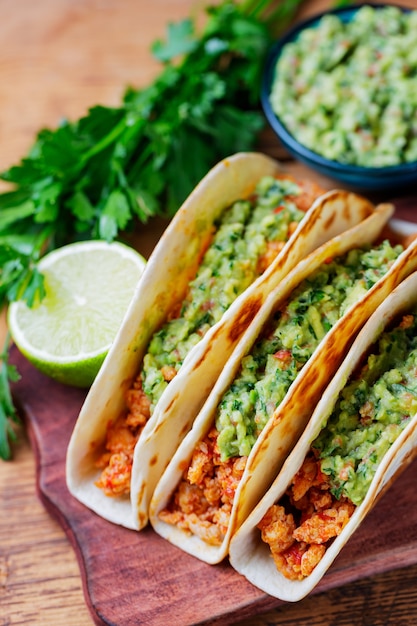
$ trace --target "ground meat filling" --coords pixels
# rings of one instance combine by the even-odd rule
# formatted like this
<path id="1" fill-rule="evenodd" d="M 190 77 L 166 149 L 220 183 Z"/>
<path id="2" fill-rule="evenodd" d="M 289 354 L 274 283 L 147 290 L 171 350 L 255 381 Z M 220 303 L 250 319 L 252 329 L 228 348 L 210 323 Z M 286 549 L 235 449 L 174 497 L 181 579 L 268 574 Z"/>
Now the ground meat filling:
<path id="1" fill-rule="evenodd" d="M 261 531 L 262 540 L 269 545 L 277 569 L 287 578 L 293 580 L 301 580 L 310 575 L 323 556 L 327 548 L 335 537 L 339 535 L 351 517 L 356 507 L 346 498 L 336 499 L 330 492 L 329 477 L 321 473 L 319 463 L 313 455 L 308 455 L 286 493 L 279 503 L 271 507 L 257 526 Z"/>
<path id="2" fill-rule="evenodd" d="M 159 515 L 160 519 L 198 536 L 211 545 L 221 545 L 227 530 L 236 489 L 241 479 L 246 463 L 247 457 L 235 457 L 225 461 L 221 460 L 219 450 L 217 446 L 217 431 L 214 427 L 195 449 L 189 466 L 185 472 L 169 504 Z"/>
<path id="3" fill-rule="evenodd" d="M 309 575 L 320 560 L 328 546 L 346 525 L 355 510 L 364 500 L 377 470 L 388 451 L 416 414 L 417 406 L 417 317 L 414 310 L 395 319 L 373 344 L 367 356 L 364 355 L 349 381 L 343 389 L 325 426 L 312 443 L 310 451 L 284 497 L 266 513 L 259 525 L 262 538 L 269 545 L 278 570 L 290 579 L 299 579 Z"/>
<path id="4" fill-rule="evenodd" d="M 133 460 L 133 453 L 138 438 L 150 416 L 150 402 L 143 390 L 139 375 L 126 395 L 126 404 L 127 410 L 126 414 L 121 414 L 115 422 L 109 424 L 107 431 L 106 444 L 106 449 L 96 462 L 96 466 L 103 470 L 99 479 L 95 484 L 104 491 L 106 496 L 115 496 L 128 495 L 130 491 L 131 472 Z"/>

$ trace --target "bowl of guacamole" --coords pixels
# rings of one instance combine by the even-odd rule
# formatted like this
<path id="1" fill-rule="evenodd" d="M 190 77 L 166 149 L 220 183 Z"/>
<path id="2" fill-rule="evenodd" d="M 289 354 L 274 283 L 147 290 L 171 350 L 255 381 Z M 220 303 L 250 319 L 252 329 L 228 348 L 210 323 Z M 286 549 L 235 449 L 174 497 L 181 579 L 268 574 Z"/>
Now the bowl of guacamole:
<path id="1" fill-rule="evenodd" d="M 417 11 L 394 5 L 361 4 L 327 11 L 312 17 L 298 24 L 272 46 L 266 65 L 261 96 L 262 105 L 267 119 L 282 143 L 293 156 L 321 173 L 358 190 L 375 191 L 408 187 L 417 183 L 417 47 L 415 43 L 417 28 Z"/>

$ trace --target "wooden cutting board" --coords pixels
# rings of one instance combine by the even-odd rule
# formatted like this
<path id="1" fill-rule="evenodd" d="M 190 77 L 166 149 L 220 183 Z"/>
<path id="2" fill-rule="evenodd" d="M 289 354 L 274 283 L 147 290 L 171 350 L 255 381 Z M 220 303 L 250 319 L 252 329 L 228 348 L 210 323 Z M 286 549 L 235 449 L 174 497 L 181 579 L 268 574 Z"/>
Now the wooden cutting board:
<path id="1" fill-rule="evenodd" d="M 65 473 L 65 455 L 71 432 L 87 392 L 59 384 L 45 377 L 32 367 L 14 348 L 12 358 L 22 378 L 11 386 L 15 403 L 26 422 L 36 456 L 39 495 L 46 508 L 59 522 L 71 541 L 79 561 L 86 601 L 96 624 L 127 626 L 140 623 L 149 626 L 165 624 L 186 626 L 205 623 L 225 625 L 279 605 L 279 601 L 259 591 L 233 570 L 227 561 L 215 566 L 208 565 L 184 553 L 158 536 L 149 528 L 139 532 L 128 530 L 103 520 L 72 497 L 66 488 Z M 417 466 L 416 460 L 399 478 L 390 490 L 380 501 L 341 553 L 315 591 L 323 591 L 369 575 L 417 563 L 417 501 L 415 497 L 415 478 Z M 416 199 L 397 200 L 397 217 L 417 221 Z"/>

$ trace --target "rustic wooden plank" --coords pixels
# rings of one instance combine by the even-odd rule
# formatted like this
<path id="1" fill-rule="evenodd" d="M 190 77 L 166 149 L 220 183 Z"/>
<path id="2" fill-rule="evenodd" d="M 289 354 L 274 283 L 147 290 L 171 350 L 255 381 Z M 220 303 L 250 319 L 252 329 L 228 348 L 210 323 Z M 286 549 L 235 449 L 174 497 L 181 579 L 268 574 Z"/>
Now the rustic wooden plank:
<path id="1" fill-rule="evenodd" d="M 289 626 L 322 626 L 326 625 L 351 626 L 415 626 L 417 618 L 417 612 L 415 608 L 417 601 L 417 565 L 410 568 L 388 572 L 377 576 L 363 579 L 328 592 L 308 597 L 294 605 L 284 605 L 271 612 L 241 621 L 239 626 L 272 626 L 276 625 Z"/>
<path id="2" fill-rule="evenodd" d="M 12 462 L 1 462 L 0 473 L 0 500 L 1 504 L 0 527 L 0 625 L 16 624 L 41 625 L 66 624 L 70 626 L 87 626 L 93 622 L 85 601 L 78 563 L 75 554 L 59 524 L 48 514 L 37 495 L 34 454 L 24 433 L 20 431 L 18 443 L 14 448 L 14 458 Z"/>

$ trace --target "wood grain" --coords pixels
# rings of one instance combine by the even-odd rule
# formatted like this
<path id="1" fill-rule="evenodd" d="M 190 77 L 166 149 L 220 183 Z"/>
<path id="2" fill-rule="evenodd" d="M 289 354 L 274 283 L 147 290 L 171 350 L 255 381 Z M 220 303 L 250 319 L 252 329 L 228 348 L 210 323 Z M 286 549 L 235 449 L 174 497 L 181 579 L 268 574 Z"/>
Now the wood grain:
<path id="1" fill-rule="evenodd" d="M 32 449 L 24 432 L 20 432 L 13 462 L 1 464 L 0 473 L 0 493 L 1 503 L 0 526 L 0 625 L 4 626 L 12 624 L 85 626 L 94 623 L 85 601 L 78 563 L 74 552 L 65 536 L 62 528 L 46 511 L 37 495 L 35 461 Z"/>
<path id="2" fill-rule="evenodd" d="M 35 463 L 32 450 L 26 437 L 21 432 L 13 463 L 3 464 L 0 470 L 0 495 L 2 507 L 0 514 L 0 626 L 12 625 L 53 626 L 64 624 L 68 626 L 91 626 L 93 622 L 84 598 L 79 570 L 74 551 L 68 541 L 61 526 L 47 512 L 37 497 L 35 479 Z M 343 626 L 414 626 L 417 622 L 417 565 L 360 580 L 354 583 L 306 599 L 294 605 L 286 604 L 266 613 L 259 613 L 246 620 L 236 620 L 240 626 L 328 626 L 332 624 Z"/>

